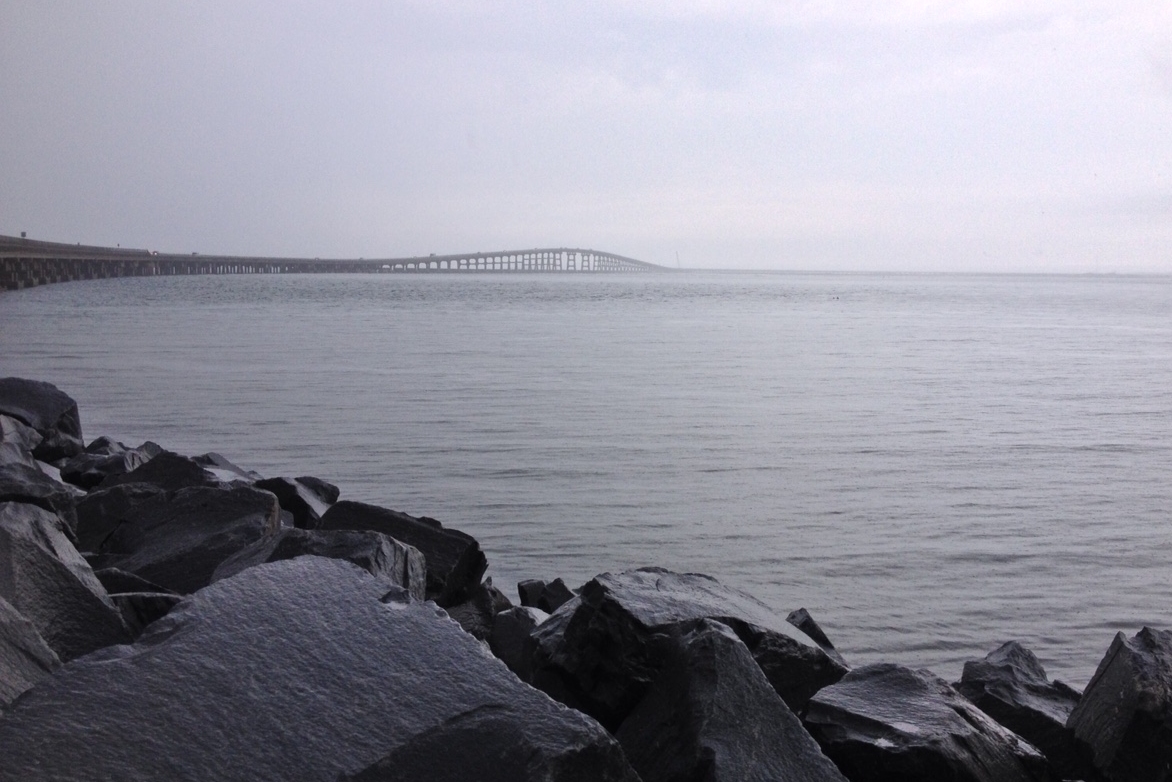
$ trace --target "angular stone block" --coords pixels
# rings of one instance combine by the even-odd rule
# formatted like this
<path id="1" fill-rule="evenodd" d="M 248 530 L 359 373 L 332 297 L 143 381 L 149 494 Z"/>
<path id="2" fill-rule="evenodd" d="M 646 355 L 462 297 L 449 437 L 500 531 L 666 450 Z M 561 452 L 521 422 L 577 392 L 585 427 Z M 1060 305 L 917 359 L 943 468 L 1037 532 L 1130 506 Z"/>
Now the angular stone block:
<path id="1" fill-rule="evenodd" d="M 0 723 L 4 774 L 24 782 L 83 780 L 217 780 L 221 782 L 332 782 L 348 776 L 361 779 L 582 780 L 637 782 L 617 743 L 597 724 L 521 683 L 477 642 L 430 605 L 415 601 L 348 562 L 307 556 L 250 568 L 198 592 L 148 628 L 136 644 L 112 648 L 67 665 L 26 693 Z"/>
<path id="2" fill-rule="evenodd" d="M 847 778 L 855 782 L 1050 782 L 1050 766 L 1040 751 L 981 712 L 944 681 L 928 671 L 918 671 L 891 664 L 875 664 L 854 669 L 839 682 L 820 691 L 810 700 L 804 719 L 806 727 Z"/>

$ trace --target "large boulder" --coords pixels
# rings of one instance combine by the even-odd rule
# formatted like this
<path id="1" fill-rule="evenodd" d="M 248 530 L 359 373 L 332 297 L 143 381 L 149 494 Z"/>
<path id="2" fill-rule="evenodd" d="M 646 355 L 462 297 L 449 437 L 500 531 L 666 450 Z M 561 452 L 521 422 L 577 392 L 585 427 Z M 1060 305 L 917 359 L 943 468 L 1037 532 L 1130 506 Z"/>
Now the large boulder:
<path id="1" fill-rule="evenodd" d="M 293 514 L 293 526 L 304 529 L 315 529 L 320 526 L 320 519 L 337 499 L 339 495 L 337 487 L 315 478 L 305 476 L 296 478 L 280 477 L 256 481 L 255 487 L 273 492 L 277 496 L 282 509 Z"/>
<path id="2" fill-rule="evenodd" d="M 130 636 L 118 610 L 90 567 L 67 538 L 63 523 L 58 517 L 39 507 L 23 503 L 0 503 L 0 596 L 6 600 L 30 622 L 48 645 L 64 662 L 106 646 L 126 642 Z"/>
<path id="3" fill-rule="evenodd" d="M 575 596 L 574 592 L 568 588 L 561 578 L 555 578 L 551 583 L 538 579 L 530 579 L 519 582 L 517 586 L 520 600 L 522 606 L 537 608 L 547 613 L 551 613 L 555 611 Z"/>
<path id="4" fill-rule="evenodd" d="M 426 517 L 417 518 L 389 509 L 352 501 L 342 501 L 333 505 L 320 519 L 319 528 L 369 530 L 380 532 L 418 549 L 427 561 L 427 596 L 445 607 L 456 605 L 469 597 L 487 568 L 487 561 L 476 540 L 469 535 L 457 530 L 444 528 L 440 522 Z"/>
<path id="5" fill-rule="evenodd" d="M 0 463 L 0 502 L 16 502 L 36 505 L 61 517 L 68 524 L 69 535 L 73 536 L 77 523 L 76 503 L 77 497 L 74 489 L 49 477 L 38 467 L 19 462 Z"/>
<path id="6" fill-rule="evenodd" d="M 1089 755 L 1077 743 L 1072 732 L 1066 728 L 1066 723 L 1080 698 L 1080 693 L 1062 682 L 1048 680 L 1043 666 L 1033 653 L 1016 641 L 1010 641 L 991 652 L 982 660 L 965 662 L 960 682 L 954 685 L 958 692 L 1000 724 L 1024 738 L 1044 753 L 1061 779 L 1079 779 L 1088 782 L 1099 777 L 1091 765 Z"/>
<path id="7" fill-rule="evenodd" d="M 31 466 L 36 466 L 36 460 L 32 453 L 43 439 L 34 429 L 17 419 L 7 415 L 0 414 L 0 463 L 15 461 L 27 464 Z"/>
<path id="8" fill-rule="evenodd" d="M 204 454 L 191 457 L 194 462 L 202 466 L 210 472 L 224 484 L 230 486 L 253 485 L 263 477 L 257 472 L 240 467 L 215 451 Z"/>
<path id="9" fill-rule="evenodd" d="M 1144 627 L 1132 639 L 1118 633 L 1066 724 L 1092 753 L 1095 766 L 1112 782 L 1163 782 L 1172 778 L 1172 632 Z"/>
<path id="10" fill-rule="evenodd" d="M 731 627 L 744 642 L 778 694 L 798 714 L 815 691 L 840 679 L 846 670 L 800 630 L 779 619 L 761 601 L 700 574 L 679 574 L 658 568 L 646 568 L 618 574 L 602 574 L 584 585 L 579 596 L 564 604 L 534 632 L 533 683 L 561 701 L 590 714 L 611 729 L 616 729 L 658 674 L 663 661 L 654 641 L 657 635 L 669 634 L 674 626 L 707 617 Z"/>
<path id="11" fill-rule="evenodd" d="M 614 739 L 589 718 L 559 705 L 520 682 L 478 643 L 431 605 L 413 599 L 348 562 L 307 556 L 253 567 L 198 592 L 150 627 L 135 644 L 112 648 L 70 664 L 26 693 L 0 721 L 3 768 L 8 777 L 28 782 L 108 779 L 332 782 L 347 775 L 362 779 L 588 780 L 638 782 Z"/>
<path id="12" fill-rule="evenodd" d="M 176 491 L 183 488 L 204 487 L 224 488 L 225 483 L 217 472 L 189 457 L 163 450 L 140 466 L 128 472 L 109 475 L 98 484 L 98 488 L 105 489 L 126 484 L 137 483 L 148 484 L 167 491 Z"/>
<path id="13" fill-rule="evenodd" d="M 225 560 L 242 549 L 279 529 L 280 509 L 275 496 L 268 492 L 248 487 L 228 489 L 198 487 L 160 494 L 132 507 L 123 521 L 104 541 L 99 558 L 90 558 L 102 568 L 119 568 L 180 594 L 193 592 L 209 584 L 215 570 Z"/>
<path id="14" fill-rule="evenodd" d="M 396 585 L 405 588 L 415 599 L 425 599 L 426 567 L 422 554 L 417 550 L 381 533 L 365 530 L 308 530 L 286 527 L 273 535 L 265 536 L 226 559 L 214 570 L 212 582 L 232 576 L 251 566 L 307 555 L 312 555 L 345 560 L 357 565 L 388 585 Z"/>
<path id="15" fill-rule="evenodd" d="M 45 642 L 32 624 L 23 616 L 4 598 L 0 598 L 0 712 L 18 696 L 60 666 L 60 659 Z"/>
<path id="16" fill-rule="evenodd" d="M 0 413 L 13 417 L 35 430 L 43 438 L 34 450 L 34 455 L 40 460 L 50 462 L 76 455 L 84 450 L 79 412 L 75 401 L 51 383 L 14 377 L 0 378 Z"/>
<path id="17" fill-rule="evenodd" d="M 105 437 L 101 437 L 89 444 L 83 453 L 76 455 L 60 466 L 61 480 L 87 490 L 97 486 L 110 476 L 124 474 L 138 468 L 163 451 L 157 445 L 148 442 L 138 448 L 130 449 L 124 445 Z"/>
<path id="18" fill-rule="evenodd" d="M 536 626 L 548 618 L 548 614 L 536 608 L 521 606 L 516 606 L 497 613 L 493 620 L 490 633 L 487 640 L 494 655 L 503 662 L 523 681 L 529 682 L 531 678 L 531 669 L 536 643 L 531 634 Z"/>
<path id="19" fill-rule="evenodd" d="M 473 590 L 468 599 L 461 603 L 447 608 L 447 614 L 467 632 L 479 640 L 488 642 L 492 633 L 497 615 L 514 607 L 505 595 L 493 586 L 491 577 Z"/>
<path id="20" fill-rule="evenodd" d="M 738 782 L 785 780 L 789 782 L 847 782 L 771 686 L 744 644 L 728 626 L 707 619 L 679 626 L 669 641 L 665 639 L 666 657 L 661 671 L 639 704 L 623 722 L 616 736 L 643 782 L 688 782 L 695 780 Z"/>
<path id="21" fill-rule="evenodd" d="M 129 483 L 89 492 L 85 497 L 78 498 L 76 508 L 77 518 L 76 535 L 79 551 L 95 553 L 99 551 L 109 536 L 128 518 L 133 508 L 164 493 L 163 489 L 147 483 Z"/>
<path id="22" fill-rule="evenodd" d="M 918 671 L 891 664 L 876 664 L 854 669 L 839 682 L 818 692 L 809 702 L 804 720 L 806 727 L 847 778 L 855 782 L 1043 782 L 1052 779 L 1048 763 L 1040 751 L 984 714 L 955 691 L 948 683 L 925 670 Z"/>

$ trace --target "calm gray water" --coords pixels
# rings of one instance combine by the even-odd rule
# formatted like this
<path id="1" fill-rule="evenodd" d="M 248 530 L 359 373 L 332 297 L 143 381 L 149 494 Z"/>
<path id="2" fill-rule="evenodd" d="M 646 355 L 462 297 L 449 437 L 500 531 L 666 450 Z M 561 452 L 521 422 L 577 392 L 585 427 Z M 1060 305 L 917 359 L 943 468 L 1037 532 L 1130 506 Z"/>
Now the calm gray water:
<path id="1" fill-rule="evenodd" d="M 479 538 L 497 584 L 508 588 L 520 578 L 562 576 L 574 586 L 599 572 L 649 564 L 708 573 L 755 594 L 781 613 L 807 606 L 851 662 L 897 661 L 956 678 L 961 664 L 1014 637 L 1037 651 L 1050 673 L 1082 687 L 1117 630 L 1172 626 L 1172 278 L 842 275 L 680 273 L 642 276 L 263 276 L 130 279 L 73 283 L 0 294 L 0 373 L 52 380 L 79 400 L 87 437 L 107 434 L 134 445 L 148 438 L 186 454 L 214 450 L 267 475 L 314 474 L 340 484 L 344 497 L 438 518 Z"/>

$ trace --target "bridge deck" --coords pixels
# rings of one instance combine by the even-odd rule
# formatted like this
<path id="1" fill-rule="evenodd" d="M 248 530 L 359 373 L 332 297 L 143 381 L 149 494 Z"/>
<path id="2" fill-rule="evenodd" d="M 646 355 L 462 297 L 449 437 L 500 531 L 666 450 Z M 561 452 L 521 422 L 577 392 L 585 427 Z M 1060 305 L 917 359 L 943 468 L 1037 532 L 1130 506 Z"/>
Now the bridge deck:
<path id="1" fill-rule="evenodd" d="M 283 258 L 165 254 L 139 249 L 80 246 L 0 236 L 0 289 L 14 289 L 65 281 L 130 276 L 213 274 L 312 273 L 470 272 L 635 272 L 662 271 L 662 267 L 611 253 L 579 248 L 541 248 L 403 258 L 357 259 Z"/>

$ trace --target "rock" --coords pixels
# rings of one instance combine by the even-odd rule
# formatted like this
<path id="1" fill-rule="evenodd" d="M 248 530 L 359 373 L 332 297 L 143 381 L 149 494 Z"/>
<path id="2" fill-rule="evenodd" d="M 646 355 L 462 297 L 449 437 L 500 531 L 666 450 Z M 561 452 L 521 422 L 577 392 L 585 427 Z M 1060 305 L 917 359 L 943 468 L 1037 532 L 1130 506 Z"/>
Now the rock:
<path id="1" fill-rule="evenodd" d="M 47 645 L 34 626 L 5 599 L 0 597 L 0 713 L 22 693 L 60 666 L 60 660 L 54 651 Z"/>
<path id="2" fill-rule="evenodd" d="M 246 470 L 233 463 L 218 453 L 210 452 L 206 454 L 194 456 L 192 460 L 209 471 L 223 483 L 228 486 L 251 485 L 263 477 L 255 471 Z"/>
<path id="3" fill-rule="evenodd" d="M 0 413 L 13 417 L 35 430 L 43 439 L 32 451 L 37 459 L 49 462 L 76 455 L 84 450 L 79 412 L 75 401 L 51 383 L 12 377 L 0 379 Z"/>
<path id="4" fill-rule="evenodd" d="M 1118 632 L 1066 724 L 1093 755 L 1094 765 L 1112 782 L 1161 782 L 1172 778 L 1172 632 L 1144 627 L 1131 639 Z"/>
<path id="5" fill-rule="evenodd" d="M 147 626 L 166 615 L 178 604 L 182 601 L 183 597 L 172 593 L 152 592 L 127 592 L 111 594 L 111 599 L 119 609 L 126 624 L 133 636 L 137 637 Z"/>
<path id="6" fill-rule="evenodd" d="M 83 498 L 78 499 L 76 507 L 77 519 L 76 535 L 78 548 L 84 552 L 98 552 L 106 540 L 128 517 L 133 508 L 163 493 L 163 489 L 146 483 L 129 483 L 108 488 L 92 491 Z"/>
<path id="7" fill-rule="evenodd" d="M 109 594 L 145 592 L 150 593 L 166 593 L 170 591 L 163 587 L 131 573 L 115 568 L 106 568 L 95 571 L 95 575 Z"/>
<path id="8" fill-rule="evenodd" d="M 810 700 L 804 720 L 806 727 L 847 778 L 855 782 L 1041 782 L 1052 779 L 1048 764 L 1040 751 L 991 719 L 929 671 L 916 671 L 892 664 L 875 664 L 854 669 L 839 682 L 820 691 Z"/>
<path id="9" fill-rule="evenodd" d="M 34 468 L 39 468 L 39 464 L 33 455 L 34 450 L 43 438 L 33 429 L 22 422 L 10 416 L 0 414 L 0 464 L 19 463 Z"/>
<path id="10" fill-rule="evenodd" d="M 493 586 L 490 578 L 474 590 L 471 597 L 463 603 L 448 608 L 446 613 L 467 632 L 479 640 L 487 641 L 492 632 L 495 618 L 499 612 L 512 608 L 507 598 Z"/>
<path id="11" fill-rule="evenodd" d="M 822 629 L 805 608 L 799 608 L 789 614 L 786 618 L 787 622 L 801 630 L 812 639 L 833 659 L 849 669 L 846 662 L 833 645 Z"/>
<path id="12" fill-rule="evenodd" d="M 287 528 L 262 538 L 229 557 L 218 566 L 212 576 L 212 582 L 231 576 L 253 566 L 309 554 L 352 562 L 387 584 L 402 586 L 416 599 L 425 599 L 426 568 L 422 554 L 417 550 L 381 533 L 365 530 L 310 530 Z"/>
<path id="13" fill-rule="evenodd" d="M 534 656 L 533 683 L 557 699 L 592 716 L 614 730 L 638 702 L 662 663 L 653 643 L 654 635 L 669 634 L 674 625 L 706 618 L 716 619 L 732 628 L 746 645 L 778 694 L 798 714 L 812 694 L 841 678 L 846 671 L 805 634 L 774 616 L 767 606 L 745 593 L 719 584 L 715 579 L 697 574 L 677 574 L 656 567 L 616 574 L 602 574 L 586 584 L 578 597 L 566 603 L 533 633 L 538 646 Z"/>
<path id="14" fill-rule="evenodd" d="M 38 467 L 16 462 L 0 463 L 0 502 L 15 502 L 35 505 L 59 516 L 68 524 L 68 536 L 73 536 L 77 523 L 76 496 L 71 488 L 45 475 Z"/>
<path id="15" fill-rule="evenodd" d="M 0 723 L 4 773 L 26 782 L 108 779 L 335 782 L 339 777 L 381 778 L 420 779 L 588 780 L 638 782 L 616 742 L 596 723 L 523 685 L 480 645 L 430 605 L 409 599 L 399 587 L 388 593 L 385 585 L 351 563 L 309 556 L 253 567 L 201 590 L 151 626 L 134 645 L 111 648 L 66 666 L 25 694 Z"/>
<path id="16" fill-rule="evenodd" d="M 529 682 L 531 678 L 532 659 L 537 644 L 531 635 L 536 626 L 548 618 L 548 614 L 532 607 L 518 606 L 499 612 L 494 618 L 488 640 L 491 651 L 499 659 L 523 681 Z"/>
<path id="17" fill-rule="evenodd" d="M 102 437 L 92 442 L 83 453 L 73 457 L 60 467 L 61 480 L 88 490 L 97 486 L 110 476 L 128 473 L 143 465 L 152 458 L 150 450 L 130 449 L 106 437 Z"/>
<path id="18" fill-rule="evenodd" d="M 673 635 L 664 641 L 665 663 L 644 697 L 622 724 L 616 736 L 643 782 L 685 782 L 691 780 L 741 782 L 783 780 L 795 782 L 847 782 L 771 686 L 745 645 L 728 626 L 706 619 L 673 627 Z"/>
<path id="19" fill-rule="evenodd" d="M 1098 778 L 1087 753 L 1079 747 L 1072 732 L 1067 730 L 1066 723 L 1080 696 L 1079 692 L 1060 682 L 1047 681 L 1045 670 L 1034 654 L 1016 641 L 1010 641 L 990 653 L 981 661 L 965 662 L 961 681 L 954 685 L 958 692 L 1000 724 L 1022 737 L 1043 752 L 1061 779 L 1093 780 Z"/>
<path id="20" fill-rule="evenodd" d="M 338 497 L 338 488 L 319 480 L 307 477 L 291 479 L 282 477 L 256 481 L 256 487 L 272 492 L 277 496 L 283 510 L 289 511 L 293 516 L 293 526 L 304 529 L 316 529 L 319 525 L 321 517 Z"/>
<path id="21" fill-rule="evenodd" d="M 167 491 L 176 491 L 183 488 L 202 487 L 222 488 L 224 484 L 218 475 L 193 459 L 168 451 L 162 451 L 144 464 L 126 473 L 107 476 L 98 486 L 101 490 L 116 486 L 134 483 L 142 483 L 152 485 Z"/>
<path id="22" fill-rule="evenodd" d="M 550 583 L 540 580 L 527 580 L 518 583 L 518 591 L 522 606 L 534 607 L 551 614 L 575 596 L 561 578 L 556 578 Z"/>
<path id="23" fill-rule="evenodd" d="M 226 558 L 279 529 L 279 504 L 271 493 L 249 487 L 226 489 L 198 487 L 164 493 L 132 507 L 121 524 L 107 537 L 101 549 L 101 568 L 113 567 L 132 573 L 180 594 L 194 592 L 210 583 L 214 571 Z"/>
<path id="24" fill-rule="evenodd" d="M 310 476 L 300 476 L 294 479 L 294 480 L 310 489 L 328 505 L 332 505 L 338 501 L 340 494 L 340 489 L 335 485 L 316 477 Z"/>
<path id="25" fill-rule="evenodd" d="M 416 518 L 403 513 L 367 504 L 350 501 L 342 501 L 335 504 L 320 518 L 320 529 L 366 529 L 380 532 L 418 549 L 427 561 L 427 596 L 443 607 L 453 606 L 465 600 L 479 583 L 487 567 L 487 562 L 476 540 L 463 532 L 445 528 L 438 521 L 425 517 Z"/>
<path id="26" fill-rule="evenodd" d="M 119 612 L 89 566 L 66 537 L 62 520 L 34 504 L 0 503 L 0 595 L 31 623 L 47 644 L 64 662 L 97 649 L 129 640 L 129 635 Z"/>

